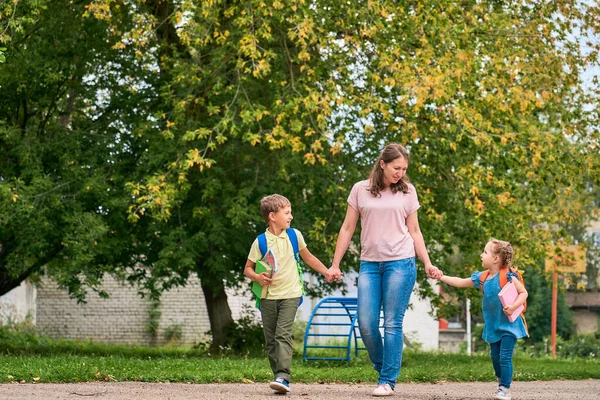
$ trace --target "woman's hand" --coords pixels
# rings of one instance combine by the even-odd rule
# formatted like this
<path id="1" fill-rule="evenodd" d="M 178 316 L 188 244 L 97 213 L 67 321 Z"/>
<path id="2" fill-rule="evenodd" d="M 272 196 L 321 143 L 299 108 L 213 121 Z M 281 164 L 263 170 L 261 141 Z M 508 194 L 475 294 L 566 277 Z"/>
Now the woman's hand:
<path id="1" fill-rule="evenodd" d="M 435 279 L 439 279 L 443 276 L 443 272 L 438 268 L 437 267 L 430 264 L 428 265 L 425 265 L 425 271 L 428 277 L 431 278 Z"/>
<path id="2" fill-rule="evenodd" d="M 328 283 L 330 283 L 334 281 L 336 282 L 340 282 L 341 281 L 341 277 L 343 274 L 340 269 L 339 266 L 334 266 L 332 265 L 327 271 L 326 275 L 326 279 Z"/>

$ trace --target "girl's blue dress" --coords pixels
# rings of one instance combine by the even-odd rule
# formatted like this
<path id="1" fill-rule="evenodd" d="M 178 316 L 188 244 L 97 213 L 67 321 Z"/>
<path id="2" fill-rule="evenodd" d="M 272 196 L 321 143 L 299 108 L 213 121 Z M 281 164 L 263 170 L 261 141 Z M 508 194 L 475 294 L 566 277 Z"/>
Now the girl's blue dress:
<path id="1" fill-rule="evenodd" d="M 482 338 L 489 343 L 494 343 L 501 340 L 502 336 L 509 335 L 519 338 L 526 337 L 527 333 L 521 315 L 514 322 L 510 322 L 504 313 L 502 305 L 498 296 L 500 290 L 499 273 L 492 278 L 488 279 L 484 282 L 484 290 L 482 302 L 482 308 L 484 320 L 484 328 Z M 476 271 L 471 275 L 471 279 L 478 290 L 480 287 L 480 276 L 483 271 Z"/>

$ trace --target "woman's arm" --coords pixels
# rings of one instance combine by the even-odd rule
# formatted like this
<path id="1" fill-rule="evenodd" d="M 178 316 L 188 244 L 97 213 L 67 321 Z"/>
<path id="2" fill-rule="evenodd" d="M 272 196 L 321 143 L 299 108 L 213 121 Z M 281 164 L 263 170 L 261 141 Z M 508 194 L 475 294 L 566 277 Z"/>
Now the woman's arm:
<path id="1" fill-rule="evenodd" d="M 424 263 L 426 273 L 429 277 L 438 279 L 442 273 L 437 267 L 433 266 L 430 260 L 419 224 L 417 211 L 410 214 L 406 220 L 406 225 L 411 236 L 414 242 L 415 251 L 420 260 Z"/>
<path id="2" fill-rule="evenodd" d="M 347 250 L 355 230 L 359 217 L 359 212 L 350 206 L 348 206 L 346 215 L 338 236 L 334 256 L 331 267 L 329 271 L 330 276 L 338 278 L 342 275 L 339 266 L 343 257 Z"/>

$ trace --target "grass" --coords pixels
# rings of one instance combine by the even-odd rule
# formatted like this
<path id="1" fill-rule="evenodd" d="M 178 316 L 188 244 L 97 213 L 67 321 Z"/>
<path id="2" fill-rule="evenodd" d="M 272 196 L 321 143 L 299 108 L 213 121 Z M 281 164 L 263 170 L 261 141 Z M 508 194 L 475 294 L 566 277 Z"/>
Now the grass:
<path id="1" fill-rule="evenodd" d="M 188 355 L 185 350 L 162 349 L 149 356 L 153 349 L 145 349 L 136 355 L 131 349 L 112 346 L 112 354 L 79 354 L 55 353 L 50 355 L 32 354 L 0 354 L 0 382 L 63 382 L 108 381 L 185 382 L 193 383 L 266 382 L 273 378 L 266 358 L 202 357 Z M 473 356 L 406 351 L 400 381 L 405 382 L 478 381 L 495 381 L 488 355 Z M 303 362 L 300 356 L 294 358 L 292 368 L 294 381 L 307 383 L 326 382 L 348 383 L 375 382 L 377 377 L 365 354 L 349 363 L 325 361 Z M 567 379 L 573 380 L 593 378 L 600 379 L 600 361 L 537 359 L 518 356 L 515 360 L 515 381 Z M 124 350 L 121 355 L 117 350 Z"/>
<path id="2" fill-rule="evenodd" d="M 0 327 L 0 383 L 15 382 L 33 382 L 58 383 L 100 381 L 180 382 L 185 383 L 266 382 L 273 379 L 266 356 L 241 356 L 239 351 L 223 355 L 212 355 L 203 349 L 165 347 L 123 346 L 49 339 L 29 329 L 9 329 Z M 488 354 L 477 354 L 473 356 L 406 350 L 404 354 L 403 366 L 399 382 L 490 381 L 495 379 Z M 302 361 L 300 343 L 296 343 L 292 369 L 294 382 L 315 383 L 325 382 L 346 383 L 374 382 L 378 379 L 364 351 L 350 363 L 329 361 Z M 600 379 L 600 360 L 533 358 L 522 352 L 515 357 L 514 380 L 521 381 L 565 379 Z M 328 350 L 321 350 L 321 356 Z"/>

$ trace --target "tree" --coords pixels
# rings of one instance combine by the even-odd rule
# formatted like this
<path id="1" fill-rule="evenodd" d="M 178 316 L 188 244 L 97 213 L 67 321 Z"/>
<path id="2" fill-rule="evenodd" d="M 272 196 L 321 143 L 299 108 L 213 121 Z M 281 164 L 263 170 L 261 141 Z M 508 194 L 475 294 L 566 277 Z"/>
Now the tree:
<path id="1" fill-rule="evenodd" d="M 551 333 L 552 303 L 552 278 L 548 279 L 546 274 L 540 274 L 538 270 L 532 268 L 527 270 L 524 276 L 526 280 L 526 285 L 529 296 L 527 301 L 528 307 L 525 314 L 527 321 L 530 336 L 527 340 L 534 343 L 538 343 L 543 342 L 544 337 L 548 337 Z M 564 339 L 569 339 L 575 331 L 573 319 L 567 303 L 563 285 L 560 284 L 557 300 L 557 334 Z"/>
<path id="2" fill-rule="evenodd" d="M 462 254 L 465 264 L 445 271 L 465 275 L 476 266 L 481 248 L 490 235 L 511 241 L 517 248 L 517 263 L 532 266 L 552 240 L 566 235 L 565 224 L 580 224 L 592 215 L 589 185 L 598 185 L 598 154 L 597 107 L 597 84 L 582 86 L 581 70 L 597 62 L 598 44 L 593 40 L 582 50 L 577 32 L 597 37 L 599 9 L 573 1 L 541 2 L 413 1 L 285 1 L 97 0 L 85 2 L 84 24 L 104 23 L 97 56 L 118 58 L 108 69 L 138 69 L 148 74 L 123 74 L 134 78 L 141 97 L 121 98 L 118 116 L 128 121 L 116 143 L 124 136 L 132 142 L 121 150 L 133 161 L 129 182 L 131 231 L 130 251 L 152 268 L 129 275 L 155 293 L 182 282 L 196 271 L 202 280 L 216 345 L 226 343 L 226 328 L 232 323 L 223 287 L 241 285 L 241 270 L 251 240 L 263 229 L 257 214 L 260 196 L 275 191 L 291 196 L 298 223 L 323 260 L 331 254 L 351 184 L 365 175 L 384 142 L 403 142 L 411 152 L 410 174 L 418 190 L 421 204 L 420 221 L 432 256 L 443 268 L 454 249 Z M 429 291 L 421 273 L 421 289 Z M 120 89 L 106 98 L 120 98 Z"/>
<path id="3" fill-rule="evenodd" d="M 139 85 L 140 80 L 147 84 L 152 82 L 151 73 L 139 67 L 130 53 L 116 49 L 106 35 L 110 28 L 104 21 L 81 17 L 85 11 L 85 2 L 19 2 L 8 32 L 11 42 L 11 62 L 4 65 L 0 71 L 0 82 L 3 94 L 0 99 L 0 148 L 4 158 L 0 166 L 0 294 L 6 293 L 27 278 L 46 272 L 52 276 L 75 297 L 83 301 L 87 287 L 97 291 L 104 272 L 122 276 L 122 272 L 135 265 L 142 251 L 130 238 L 135 227 L 127 222 L 125 215 L 131 199 L 125 190 L 125 181 L 132 178 L 130 171 L 135 171 L 140 146 L 146 141 L 131 134 L 133 127 L 144 121 L 134 111 L 152 101 L 153 95 Z"/>
<path id="4" fill-rule="evenodd" d="M 587 186 L 598 181 L 598 134 L 594 124 L 597 86 L 585 90 L 580 81 L 581 69 L 597 61 L 597 44 L 590 40 L 588 52 L 583 51 L 573 31 L 597 35 L 598 9 L 572 1 L 550 2 L 408 2 L 310 1 L 263 1 L 226 2 L 157 1 L 148 3 L 142 25 L 125 34 L 138 49 L 160 48 L 162 108 L 160 134 L 153 129 L 143 133 L 164 144 L 158 147 L 167 158 L 146 179 L 130 186 L 136 197 L 132 218 L 169 220 L 194 204 L 193 220 L 205 249 L 196 253 L 196 270 L 202 279 L 224 278 L 229 285 L 237 285 L 248 240 L 257 233 L 249 210 L 273 187 L 278 191 L 288 190 L 311 229 L 309 238 L 328 245 L 330 254 L 340 220 L 321 199 L 330 197 L 337 213 L 351 184 L 363 174 L 385 141 L 400 141 L 410 148 L 413 160 L 410 172 L 421 194 L 421 223 L 435 258 L 443 262 L 455 248 L 465 255 L 466 265 L 451 272 L 463 273 L 474 268 L 480 249 L 490 235 L 509 240 L 518 247 L 517 261 L 531 266 L 552 239 L 565 236 L 564 223 L 580 224 L 592 214 Z M 272 178 L 267 171 L 279 171 L 270 183 L 252 190 L 238 180 L 252 165 L 263 183 Z M 117 9 L 114 0 L 95 1 L 98 10 Z M 181 271 L 165 258 L 164 276 Z M 154 26 L 156 43 L 139 33 Z M 275 164 L 264 165 L 266 154 L 272 154 Z M 227 196 L 220 197 L 219 189 L 231 185 Z M 223 252 L 237 262 L 223 261 Z M 232 227 L 236 234 L 228 236 L 226 227 Z"/>

